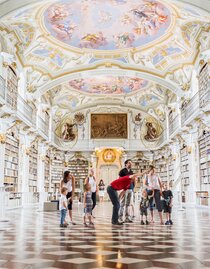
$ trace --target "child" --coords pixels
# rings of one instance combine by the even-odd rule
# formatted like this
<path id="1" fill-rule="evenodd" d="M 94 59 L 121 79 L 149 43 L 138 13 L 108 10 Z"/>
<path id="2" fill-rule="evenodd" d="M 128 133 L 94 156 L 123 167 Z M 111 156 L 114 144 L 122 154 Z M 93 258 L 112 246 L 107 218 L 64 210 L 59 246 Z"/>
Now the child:
<path id="1" fill-rule="evenodd" d="M 162 192 L 162 196 L 164 200 L 163 201 L 163 205 L 164 213 L 166 213 L 166 217 L 167 221 L 166 221 L 165 225 L 172 225 L 173 223 L 171 219 L 172 205 L 173 194 L 172 194 L 171 190 L 168 190 L 167 185 L 168 184 L 163 184 L 163 187 L 164 191 Z"/>
<path id="2" fill-rule="evenodd" d="M 93 204 L 92 199 L 91 184 L 87 183 L 86 185 L 85 183 L 84 201 L 84 225 L 87 226 L 86 221 L 86 217 L 88 217 L 89 223 L 90 225 L 94 225 L 92 218 L 92 210 Z"/>
<path id="3" fill-rule="evenodd" d="M 149 198 L 147 192 L 147 191 L 145 188 L 142 193 L 142 195 L 140 203 L 140 209 L 141 221 L 141 225 L 144 225 L 145 224 L 143 220 L 143 216 L 145 215 L 146 219 L 146 225 L 150 224 L 149 223 L 147 219 L 147 210 L 149 206 Z"/>
<path id="4" fill-rule="evenodd" d="M 68 189 L 66 187 L 62 187 L 61 190 L 61 195 L 59 203 L 60 211 L 61 212 L 60 215 L 60 227 L 67 227 L 67 224 L 65 220 L 67 211 L 67 200 L 66 196 L 68 192 Z"/>

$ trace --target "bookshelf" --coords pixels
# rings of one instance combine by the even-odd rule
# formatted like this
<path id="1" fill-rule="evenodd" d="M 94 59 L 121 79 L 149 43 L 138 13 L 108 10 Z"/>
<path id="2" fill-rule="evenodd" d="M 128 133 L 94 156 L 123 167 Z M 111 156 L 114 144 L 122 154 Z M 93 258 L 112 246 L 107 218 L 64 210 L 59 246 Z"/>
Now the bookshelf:
<path id="1" fill-rule="evenodd" d="M 187 147 L 183 147 L 185 148 L 182 148 L 180 152 L 181 156 L 181 171 L 182 181 L 182 185 L 185 187 L 189 185 L 190 185 L 189 170 L 189 159 L 187 149 Z"/>
<path id="2" fill-rule="evenodd" d="M 163 158 L 156 160 L 155 163 L 156 171 L 158 175 L 159 175 L 161 180 L 163 183 L 167 183 L 168 181 L 168 165 L 165 159 Z"/>
<path id="3" fill-rule="evenodd" d="M 18 78 L 15 72 L 11 66 L 8 66 L 7 73 L 7 94 L 6 99 L 7 97 L 7 103 L 12 109 L 16 110 L 17 108 L 17 104 L 18 86 Z"/>
<path id="4" fill-rule="evenodd" d="M 208 62 L 204 62 L 202 66 L 201 67 L 198 78 L 199 86 L 200 104 L 201 109 L 203 107 L 204 107 L 209 104 L 210 98 L 210 94 L 209 85 L 210 79 L 209 75 L 210 71 L 210 64 Z"/>
<path id="5" fill-rule="evenodd" d="M 133 159 L 132 162 L 132 169 L 133 173 L 137 173 L 139 171 L 143 172 L 149 169 L 150 162 L 148 161 L 150 160 L 137 159 L 139 160 Z M 143 186 L 143 181 L 144 175 L 142 178 L 141 176 L 137 183 L 135 187 L 137 189 L 142 188 Z"/>
<path id="6" fill-rule="evenodd" d="M 203 136 L 199 139 L 199 143 L 200 167 L 200 177 L 201 189 L 203 189 L 205 184 L 210 184 L 210 132 L 206 132 L 206 133 L 202 135 Z"/>
<path id="7" fill-rule="evenodd" d="M 174 161 L 172 155 L 170 155 L 168 161 L 168 172 L 169 186 L 171 187 L 173 186 L 174 178 Z"/>
<path id="8" fill-rule="evenodd" d="M 5 159 L 4 178 L 4 182 L 5 186 L 9 185 L 13 185 L 10 187 L 10 191 L 15 192 L 17 192 L 18 174 L 18 167 L 19 147 L 19 141 L 14 136 L 8 135 L 7 134 L 5 145 Z"/>
<path id="9" fill-rule="evenodd" d="M 45 179 L 44 186 L 45 192 L 49 192 L 50 184 L 50 157 L 49 159 L 48 155 L 46 155 L 45 164 Z"/>
<path id="10" fill-rule="evenodd" d="M 58 193 L 60 190 L 60 182 L 63 178 L 64 164 L 64 158 L 58 155 L 58 156 L 53 158 L 51 161 L 51 167 L 50 165 L 51 173 L 51 186 L 52 190 L 54 193 Z"/>
<path id="11" fill-rule="evenodd" d="M 29 156 L 29 192 L 37 192 L 37 170 L 38 154 L 37 143 L 36 143 L 31 146 Z"/>
<path id="12" fill-rule="evenodd" d="M 75 159 L 68 161 L 68 165 L 67 169 L 74 175 L 75 179 L 75 192 L 80 192 L 81 190 L 81 182 L 85 183 L 84 182 L 85 179 L 88 175 L 88 169 L 89 165 L 87 160 L 83 159 Z"/>

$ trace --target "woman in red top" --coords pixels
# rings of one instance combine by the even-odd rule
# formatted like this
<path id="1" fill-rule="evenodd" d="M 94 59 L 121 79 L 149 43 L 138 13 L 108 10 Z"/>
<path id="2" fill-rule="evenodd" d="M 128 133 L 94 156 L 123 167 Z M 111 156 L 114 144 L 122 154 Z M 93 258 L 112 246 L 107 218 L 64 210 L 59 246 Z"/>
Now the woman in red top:
<path id="1" fill-rule="evenodd" d="M 146 171 L 143 173 L 140 172 L 135 174 L 122 177 L 119 178 L 113 181 L 107 188 L 107 192 L 113 205 L 112 224 L 117 225 L 121 225 L 123 224 L 118 221 L 118 216 L 120 205 L 120 203 L 117 191 L 123 190 L 127 191 L 125 190 L 129 189 L 130 185 L 134 180 L 135 177 L 140 176 L 141 176 L 146 173 Z"/>

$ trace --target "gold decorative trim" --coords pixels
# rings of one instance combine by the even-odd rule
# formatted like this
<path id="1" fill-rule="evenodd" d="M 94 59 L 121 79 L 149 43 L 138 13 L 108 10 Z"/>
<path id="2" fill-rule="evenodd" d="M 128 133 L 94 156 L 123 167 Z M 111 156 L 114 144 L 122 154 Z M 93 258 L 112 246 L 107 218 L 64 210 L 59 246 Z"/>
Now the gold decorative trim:
<path id="1" fill-rule="evenodd" d="M 0 144 L 5 144 L 6 140 L 6 134 L 0 134 Z"/>

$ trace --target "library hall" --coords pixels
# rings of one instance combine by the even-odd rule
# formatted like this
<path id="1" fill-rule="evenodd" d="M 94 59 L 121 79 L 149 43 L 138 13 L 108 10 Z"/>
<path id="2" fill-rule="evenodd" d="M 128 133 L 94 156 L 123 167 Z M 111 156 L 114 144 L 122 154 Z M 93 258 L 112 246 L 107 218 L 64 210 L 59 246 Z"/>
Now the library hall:
<path id="1" fill-rule="evenodd" d="M 210 0 L 0 0 L 0 269 L 210 269 Z"/>

